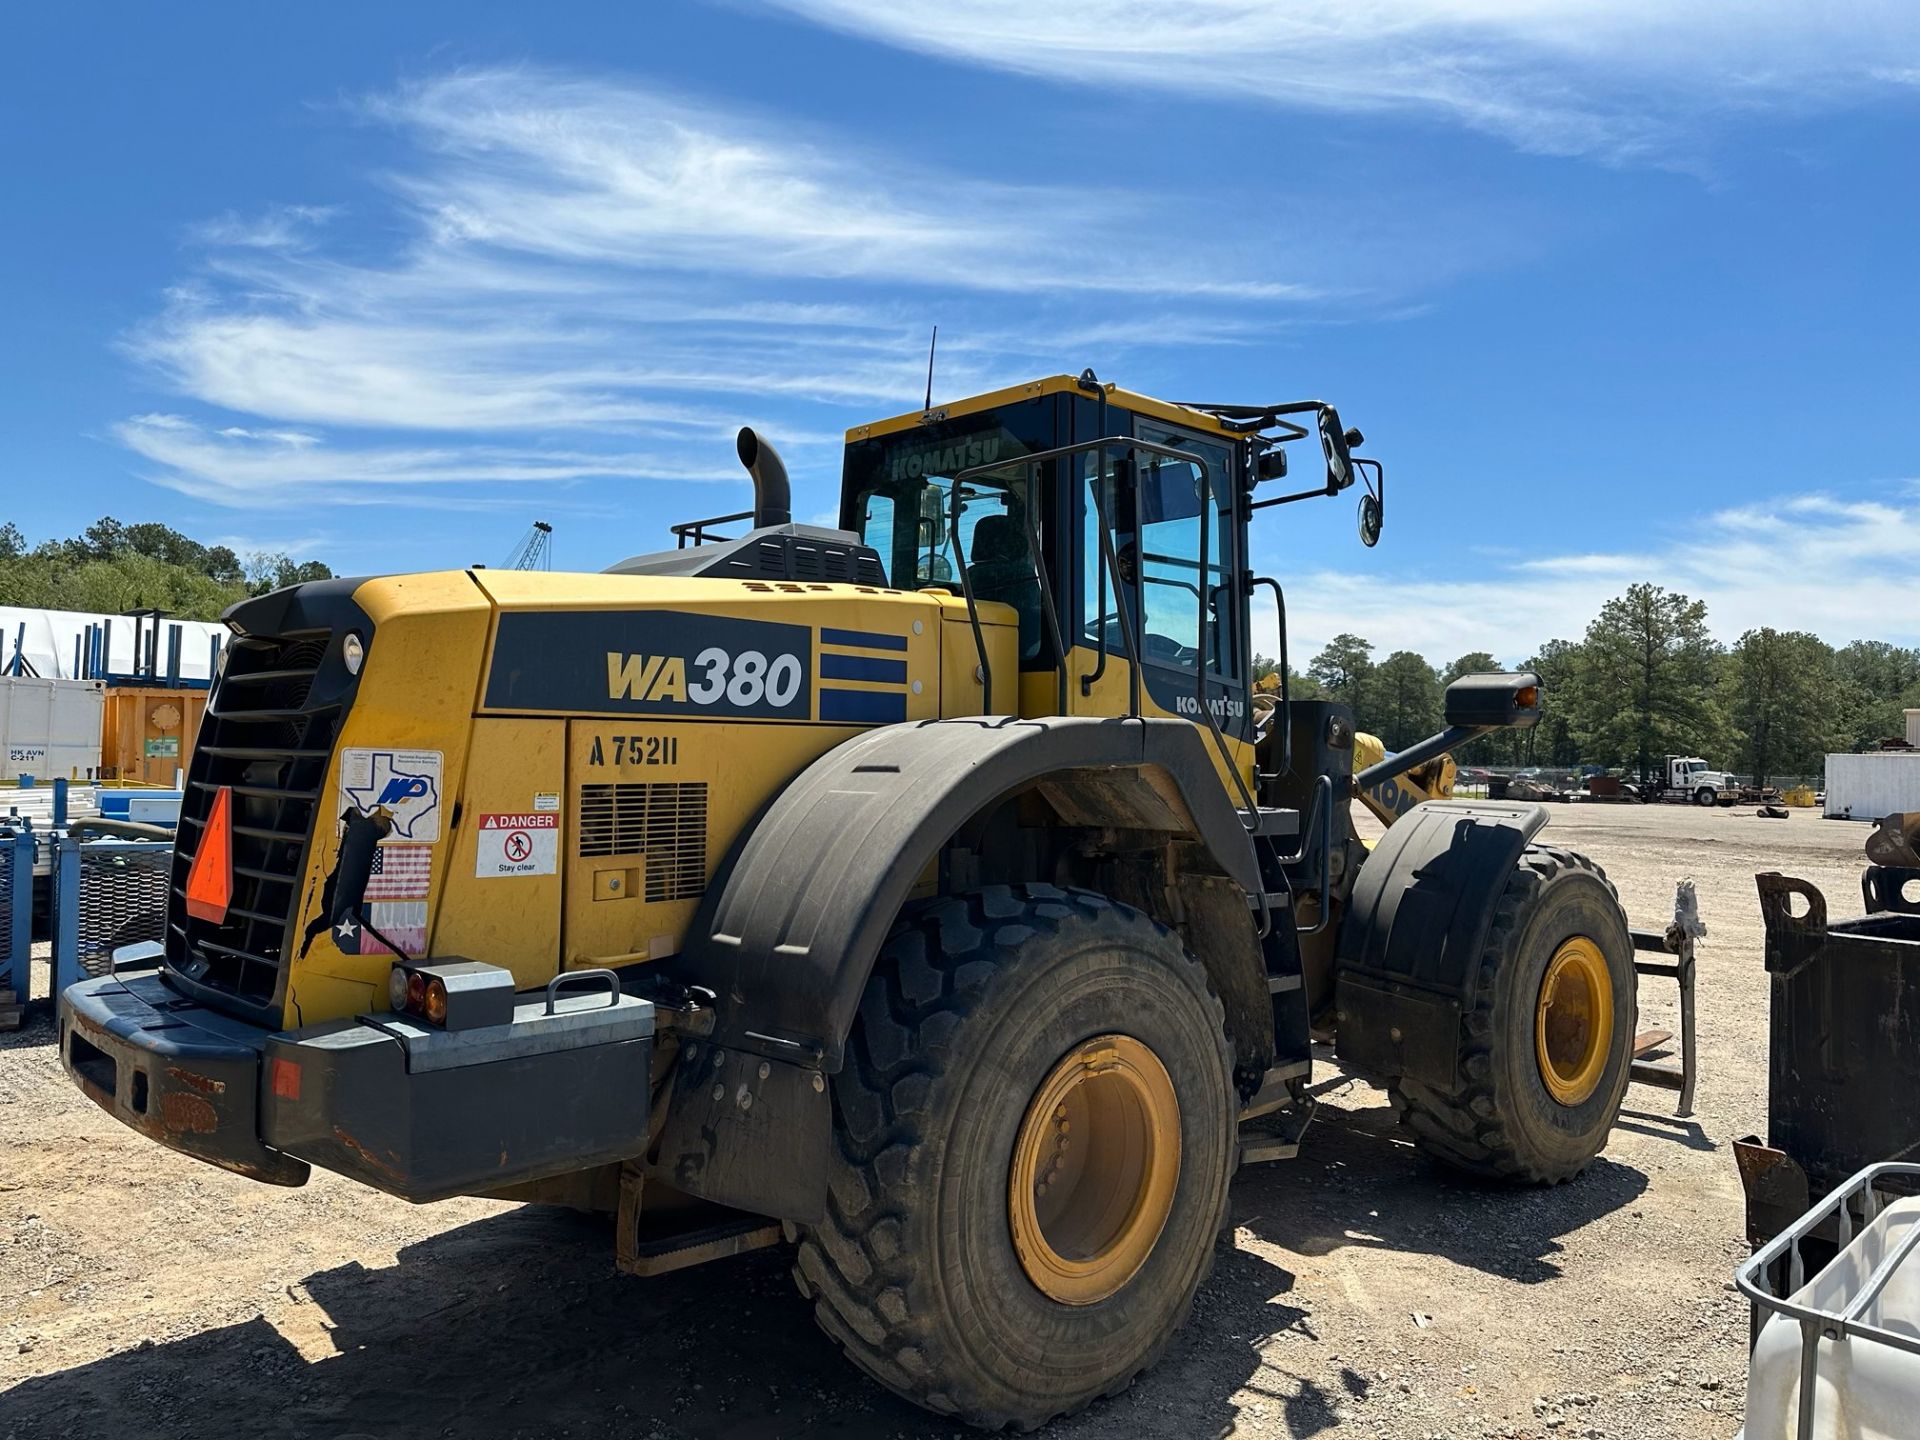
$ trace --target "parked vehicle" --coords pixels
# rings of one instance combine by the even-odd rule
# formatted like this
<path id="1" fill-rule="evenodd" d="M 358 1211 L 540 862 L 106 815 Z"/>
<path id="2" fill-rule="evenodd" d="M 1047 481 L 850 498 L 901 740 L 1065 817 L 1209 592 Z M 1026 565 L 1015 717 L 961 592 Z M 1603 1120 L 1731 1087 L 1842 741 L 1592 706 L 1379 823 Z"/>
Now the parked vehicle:
<path id="1" fill-rule="evenodd" d="M 1740 788 L 1727 773 L 1710 769 L 1707 761 L 1697 756 L 1666 756 L 1661 769 L 1649 782 L 1629 787 L 1644 802 L 1671 800 L 1691 801 L 1702 806 L 1732 806 L 1740 797 Z"/>

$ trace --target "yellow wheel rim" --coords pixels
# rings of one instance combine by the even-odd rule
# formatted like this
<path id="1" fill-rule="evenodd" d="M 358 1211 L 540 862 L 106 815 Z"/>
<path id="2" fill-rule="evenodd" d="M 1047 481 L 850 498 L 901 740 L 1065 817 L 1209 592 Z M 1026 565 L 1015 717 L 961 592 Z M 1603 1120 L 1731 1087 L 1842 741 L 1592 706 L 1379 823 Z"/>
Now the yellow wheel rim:
<path id="1" fill-rule="evenodd" d="M 1571 1107 L 1583 1103 L 1595 1092 L 1606 1070 L 1614 1024 L 1612 984 L 1605 958 L 1597 945 L 1587 937 L 1577 936 L 1565 940 L 1548 964 L 1537 999 L 1535 1032 L 1538 1067 L 1548 1091 L 1559 1104 Z"/>
<path id="2" fill-rule="evenodd" d="M 1179 1172 L 1180 1122 L 1178 1102 L 1168 1072 L 1148 1046 L 1126 1035 L 1096 1036 L 1072 1050 L 1053 1069 L 1032 1096 L 1015 1143 L 1009 1177 L 1009 1215 L 1015 1250 L 1028 1277 L 1047 1297 L 1066 1305 L 1091 1305 L 1116 1293 L 1136 1274 L 1156 1244 L 1170 1213 Z"/>

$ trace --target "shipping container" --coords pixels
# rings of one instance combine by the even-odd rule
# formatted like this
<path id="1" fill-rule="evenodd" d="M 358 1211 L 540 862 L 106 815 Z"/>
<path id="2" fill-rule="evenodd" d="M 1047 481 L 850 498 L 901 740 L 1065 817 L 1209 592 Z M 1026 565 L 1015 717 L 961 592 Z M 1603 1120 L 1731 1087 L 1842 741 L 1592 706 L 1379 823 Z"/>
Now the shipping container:
<path id="1" fill-rule="evenodd" d="M 0 782 L 15 785 L 23 774 L 44 781 L 59 778 L 92 780 L 100 769 L 104 685 L 98 680 L 49 679 L 0 675 Z"/>
<path id="2" fill-rule="evenodd" d="M 1860 754 L 1830 754 L 1826 761 L 1826 794 L 1824 814 L 1829 818 L 1872 820 L 1897 812 L 1920 811 L 1920 751 L 1891 751 Z"/>
<path id="3" fill-rule="evenodd" d="M 96 759 L 106 780 L 173 786 L 187 765 L 206 704 L 207 691 L 137 686 L 113 686 L 106 693 L 100 753 Z"/>

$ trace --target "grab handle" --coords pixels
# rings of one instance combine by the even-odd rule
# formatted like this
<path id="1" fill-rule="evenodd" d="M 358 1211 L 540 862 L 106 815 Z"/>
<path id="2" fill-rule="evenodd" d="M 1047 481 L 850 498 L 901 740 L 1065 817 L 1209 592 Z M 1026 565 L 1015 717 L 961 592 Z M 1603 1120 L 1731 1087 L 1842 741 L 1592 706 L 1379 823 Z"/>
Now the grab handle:
<path id="1" fill-rule="evenodd" d="M 591 980 L 604 982 L 609 993 L 608 1009 L 618 1005 L 621 998 L 621 985 L 618 975 L 610 969 L 589 969 L 564 973 L 555 977 L 546 987 L 546 1015 L 556 1014 L 556 998 L 561 987 L 578 981 Z"/>

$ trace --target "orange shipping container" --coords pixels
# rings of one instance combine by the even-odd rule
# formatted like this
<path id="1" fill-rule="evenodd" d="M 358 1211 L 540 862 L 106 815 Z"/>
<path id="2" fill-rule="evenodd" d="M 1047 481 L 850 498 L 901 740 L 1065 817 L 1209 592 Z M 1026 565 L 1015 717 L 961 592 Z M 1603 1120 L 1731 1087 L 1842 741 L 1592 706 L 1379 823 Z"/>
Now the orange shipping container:
<path id="1" fill-rule="evenodd" d="M 102 778 L 171 787 L 188 763 L 207 700 L 207 691 L 151 687 L 109 686 L 105 693 L 102 741 Z"/>

